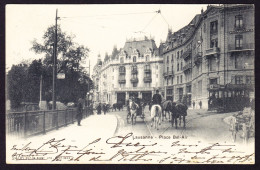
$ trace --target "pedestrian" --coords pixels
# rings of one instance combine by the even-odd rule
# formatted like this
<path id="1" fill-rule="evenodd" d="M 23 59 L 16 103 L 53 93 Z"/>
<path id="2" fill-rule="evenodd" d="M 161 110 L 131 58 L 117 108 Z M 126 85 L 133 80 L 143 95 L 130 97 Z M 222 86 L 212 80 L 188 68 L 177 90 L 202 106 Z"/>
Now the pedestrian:
<path id="1" fill-rule="evenodd" d="M 193 101 L 193 109 L 195 109 L 195 101 Z"/>
<path id="2" fill-rule="evenodd" d="M 77 105 L 77 113 L 76 117 L 78 124 L 78 126 L 81 126 L 80 122 L 81 122 L 83 115 L 83 110 L 82 99 L 80 98 Z"/>
<path id="3" fill-rule="evenodd" d="M 97 114 L 100 115 L 101 113 L 101 108 L 102 110 L 101 105 L 101 103 L 99 103 L 97 107 Z"/>
<path id="4" fill-rule="evenodd" d="M 201 110 L 202 104 L 201 100 L 199 103 L 200 108 Z"/>
<path id="5" fill-rule="evenodd" d="M 102 109 L 104 113 L 104 115 L 106 115 L 107 109 L 106 103 L 104 103 Z"/>

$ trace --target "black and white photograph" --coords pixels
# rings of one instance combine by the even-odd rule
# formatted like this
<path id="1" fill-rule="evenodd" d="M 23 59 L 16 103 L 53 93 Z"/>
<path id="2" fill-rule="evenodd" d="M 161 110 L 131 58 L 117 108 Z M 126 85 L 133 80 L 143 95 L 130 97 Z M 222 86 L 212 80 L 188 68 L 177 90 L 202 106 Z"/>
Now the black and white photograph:
<path id="1" fill-rule="evenodd" d="M 5 55 L 5 90 L 6 164 L 251 164 L 255 164 L 255 4 L 250 4 L 7 4 L 5 8 Z"/>

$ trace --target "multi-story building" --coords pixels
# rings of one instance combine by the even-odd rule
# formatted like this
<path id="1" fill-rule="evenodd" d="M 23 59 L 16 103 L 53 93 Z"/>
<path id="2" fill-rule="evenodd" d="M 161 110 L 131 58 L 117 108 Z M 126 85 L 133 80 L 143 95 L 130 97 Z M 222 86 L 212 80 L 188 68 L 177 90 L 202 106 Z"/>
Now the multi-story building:
<path id="1" fill-rule="evenodd" d="M 104 102 L 112 104 L 119 102 L 125 103 L 129 98 L 129 97 L 134 96 L 142 99 L 147 102 L 151 100 L 153 93 L 158 89 L 160 90 L 162 95 L 164 95 L 163 84 L 163 58 L 159 54 L 159 49 L 156 45 L 154 39 L 148 39 L 146 36 L 144 39 L 136 40 L 137 39 L 127 40 L 124 46 L 114 58 L 108 57 L 105 61 L 101 62 L 100 55 L 97 64 L 94 68 L 93 75 L 93 79 L 96 87 L 94 92 L 95 96 L 96 96 L 94 100 L 98 102 Z"/>
<path id="2" fill-rule="evenodd" d="M 230 5 L 208 6 L 206 11 L 201 10 L 201 14 L 196 15 L 188 25 L 173 33 L 169 30 L 166 41 L 163 45 L 164 71 L 164 75 L 166 99 L 171 99 L 175 101 L 185 100 L 189 106 L 194 102 L 197 109 L 200 102 L 203 108 L 209 108 L 211 105 L 211 98 L 217 99 L 214 105 L 228 105 L 228 99 L 232 103 L 237 102 L 238 98 L 242 103 L 242 98 L 254 94 L 254 43 L 255 39 L 254 18 L 254 6 L 249 4 L 238 4 L 234 5 Z"/>

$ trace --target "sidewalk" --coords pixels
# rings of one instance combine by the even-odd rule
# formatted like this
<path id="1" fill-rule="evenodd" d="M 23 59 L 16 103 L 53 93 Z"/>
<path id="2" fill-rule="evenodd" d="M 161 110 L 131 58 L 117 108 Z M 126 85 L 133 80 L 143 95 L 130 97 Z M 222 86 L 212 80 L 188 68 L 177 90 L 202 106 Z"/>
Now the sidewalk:
<path id="1" fill-rule="evenodd" d="M 112 137 L 114 134 L 116 130 L 117 126 L 117 120 L 116 116 L 112 115 L 92 115 L 87 118 L 83 119 L 81 122 L 81 126 L 77 126 L 77 122 L 66 127 L 59 128 L 58 130 L 54 130 L 49 132 L 44 135 L 39 135 L 25 139 L 15 139 L 7 136 L 7 142 L 6 140 L 7 148 L 10 146 L 17 144 L 19 140 L 19 142 L 28 142 L 37 143 L 45 141 L 47 141 L 54 138 L 57 139 L 66 139 L 66 141 L 75 142 L 78 144 L 86 142 L 86 140 L 90 140 L 99 138 L 103 138 Z"/>

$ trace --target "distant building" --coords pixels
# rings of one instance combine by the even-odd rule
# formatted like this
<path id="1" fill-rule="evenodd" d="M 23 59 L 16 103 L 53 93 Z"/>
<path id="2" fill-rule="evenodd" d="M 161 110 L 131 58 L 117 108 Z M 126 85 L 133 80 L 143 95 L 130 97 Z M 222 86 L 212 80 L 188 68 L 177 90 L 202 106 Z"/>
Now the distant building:
<path id="1" fill-rule="evenodd" d="M 227 107 L 234 107 L 229 103 L 240 103 L 249 102 L 240 98 L 248 97 L 250 93 L 254 92 L 254 73 L 255 39 L 254 6 L 249 4 L 238 4 L 232 5 L 208 6 L 207 10 L 195 16 L 190 23 L 181 29 L 172 33 L 170 29 L 165 43 L 163 43 L 164 73 L 164 82 L 165 98 L 177 101 L 185 100 L 189 106 L 195 101 L 195 107 L 198 108 L 201 101 L 202 108 L 211 108 L 211 98 L 217 99 L 215 105 L 221 106 L 228 105 Z"/>
<path id="2" fill-rule="evenodd" d="M 96 64 L 93 71 L 93 80 L 95 85 L 94 96 L 95 96 L 94 101 L 99 102 L 104 102 L 112 104 L 119 102 L 125 103 L 129 98 L 129 97 L 134 96 L 142 99 L 147 102 L 151 100 L 152 96 L 156 89 L 159 89 L 164 96 L 163 83 L 163 58 L 159 54 L 159 49 L 156 45 L 153 39 L 148 39 L 146 36 L 144 39 L 136 40 L 138 39 L 127 40 L 123 48 L 119 52 L 116 56 L 110 57 L 106 56 L 104 61 L 102 63 L 100 55 Z"/>

